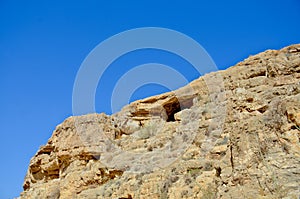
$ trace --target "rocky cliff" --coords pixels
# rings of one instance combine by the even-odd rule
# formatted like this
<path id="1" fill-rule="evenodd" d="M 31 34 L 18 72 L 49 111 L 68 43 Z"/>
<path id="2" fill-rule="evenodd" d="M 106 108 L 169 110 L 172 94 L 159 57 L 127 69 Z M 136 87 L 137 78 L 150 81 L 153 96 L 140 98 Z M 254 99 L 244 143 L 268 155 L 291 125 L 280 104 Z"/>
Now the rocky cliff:
<path id="1" fill-rule="evenodd" d="M 186 198 L 299 198 L 300 192 L 300 45 L 293 45 L 280 50 L 269 50 L 249 58 L 226 70 L 208 74 L 192 82 L 179 90 L 137 101 L 123 108 L 120 112 L 110 116 L 103 114 L 93 114 L 68 118 L 56 128 L 48 142 L 42 146 L 31 160 L 23 186 L 24 190 L 21 194 L 20 199 L 46 198 L 53 199 L 85 198 L 90 199 L 114 198 L 118 199 L 167 198 L 173 199 Z"/>

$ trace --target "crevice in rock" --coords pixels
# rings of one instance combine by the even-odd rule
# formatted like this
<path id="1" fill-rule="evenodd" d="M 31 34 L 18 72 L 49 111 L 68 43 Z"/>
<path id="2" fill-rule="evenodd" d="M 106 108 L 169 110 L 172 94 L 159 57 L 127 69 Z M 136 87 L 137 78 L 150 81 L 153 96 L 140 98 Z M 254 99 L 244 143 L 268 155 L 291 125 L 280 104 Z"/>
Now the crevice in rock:
<path id="1" fill-rule="evenodd" d="M 220 177 L 221 173 L 221 169 L 222 171 L 221 167 L 215 167 L 216 173 L 216 177 Z"/>
<path id="2" fill-rule="evenodd" d="M 257 111 L 261 112 L 259 113 L 264 113 L 268 108 L 268 106 L 266 105 L 264 106 L 257 109 Z"/>
<path id="3" fill-rule="evenodd" d="M 38 155 L 45 154 L 50 155 L 52 151 L 53 152 L 54 151 L 54 147 L 50 145 L 44 145 L 46 146 L 42 146 L 39 150 L 37 154 Z"/>
<path id="4" fill-rule="evenodd" d="M 30 189 L 30 182 L 29 181 L 25 181 L 23 185 L 23 190 L 25 191 L 29 189 Z"/>
<path id="5" fill-rule="evenodd" d="M 230 159 L 232 170 L 232 174 L 234 172 L 234 168 L 233 155 L 233 148 L 231 144 L 230 147 Z"/>
<path id="6" fill-rule="evenodd" d="M 81 177 L 81 183 L 82 189 L 75 193 L 79 194 L 83 191 L 88 189 L 90 188 L 94 188 L 102 185 L 108 182 L 109 181 L 114 179 L 119 176 L 123 175 L 124 171 L 118 170 L 109 170 L 105 168 L 99 168 L 99 170 L 95 175 L 93 178 L 89 178 L 85 179 L 86 178 Z"/>
<path id="7" fill-rule="evenodd" d="M 248 78 L 250 79 L 251 78 L 262 76 L 266 76 L 266 71 L 259 71 L 256 73 L 251 74 Z"/>
<path id="8" fill-rule="evenodd" d="M 250 97 L 245 100 L 249 103 L 253 103 L 254 99 L 251 97 Z"/>
<path id="9" fill-rule="evenodd" d="M 291 126 L 291 129 L 294 130 L 299 130 L 300 132 L 300 127 L 296 125 Z"/>
<path id="10" fill-rule="evenodd" d="M 133 199 L 131 195 L 129 193 L 127 197 L 121 197 L 118 199 Z"/>

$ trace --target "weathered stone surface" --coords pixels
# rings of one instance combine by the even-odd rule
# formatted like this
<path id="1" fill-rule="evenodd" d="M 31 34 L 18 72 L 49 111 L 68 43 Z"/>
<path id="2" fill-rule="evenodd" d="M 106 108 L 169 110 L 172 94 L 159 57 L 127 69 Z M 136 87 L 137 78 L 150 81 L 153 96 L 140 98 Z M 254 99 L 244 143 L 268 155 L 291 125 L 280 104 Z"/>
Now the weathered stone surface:
<path id="1" fill-rule="evenodd" d="M 251 57 L 226 70 L 205 75 L 179 90 L 137 101 L 123 108 L 119 113 L 109 116 L 102 114 L 93 114 L 68 118 L 58 126 L 46 145 L 42 147 L 31 160 L 25 180 L 20 198 L 89 198 L 173 198 L 299 198 L 300 192 L 300 45 L 293 45 L 278 51 L 270 50 Z"/>

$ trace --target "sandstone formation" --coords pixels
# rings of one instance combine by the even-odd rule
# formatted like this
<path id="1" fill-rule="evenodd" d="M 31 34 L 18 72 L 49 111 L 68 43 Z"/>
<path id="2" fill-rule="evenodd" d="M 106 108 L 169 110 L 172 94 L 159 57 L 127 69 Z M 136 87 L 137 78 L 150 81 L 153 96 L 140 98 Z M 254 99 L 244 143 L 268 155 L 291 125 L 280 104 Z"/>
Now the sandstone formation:
<path id="1" fill-rule="evenodd" d="M 204 198 L 299 198 L 300 192 L 300 45 L 293 45 L 280 50 L 270 50 L 248 58 L 229 69 L 208 74 L 178 90 L 134 102 L 123 108 L 120 112 L 110 116 L 103 114 L 94 114 L 70 117 L 57 127 L 46 144 L 40 148 L 30 162 L 20 199 L 68 199 L 72 198 L 100 199 L 104 198 L 129 199 L 153 199 Z"/>

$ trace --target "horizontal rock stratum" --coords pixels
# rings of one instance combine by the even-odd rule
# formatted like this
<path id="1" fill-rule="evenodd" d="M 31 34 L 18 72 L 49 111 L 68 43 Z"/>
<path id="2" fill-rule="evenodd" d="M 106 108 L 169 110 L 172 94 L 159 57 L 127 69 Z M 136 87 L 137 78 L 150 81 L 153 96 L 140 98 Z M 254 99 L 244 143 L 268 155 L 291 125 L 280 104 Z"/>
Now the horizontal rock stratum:
<path id="1" fill-rule="evenodd" d="M 75 198 L 98 199 L 108 198 L 125 199 L 138 199 L 219 198 L 299 198 L 300 192 L 300 44 L 277 50 L 269 50 L 249 58 L 226 70 L 208 74 L 175 91 L 137 101 L 125 106 L 120 112 L 110 116 L 103 114 L 92 114 L 67 118 L 62 124 L 58 125 L 47 143 L 41 147 L 31 160 L 23 185 L 24 190 L 19 199 L 71 199 Z"/>

